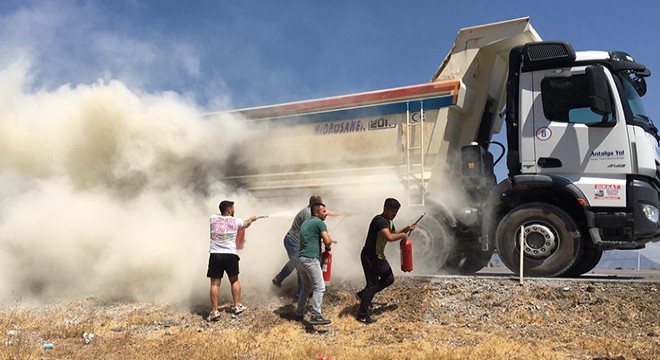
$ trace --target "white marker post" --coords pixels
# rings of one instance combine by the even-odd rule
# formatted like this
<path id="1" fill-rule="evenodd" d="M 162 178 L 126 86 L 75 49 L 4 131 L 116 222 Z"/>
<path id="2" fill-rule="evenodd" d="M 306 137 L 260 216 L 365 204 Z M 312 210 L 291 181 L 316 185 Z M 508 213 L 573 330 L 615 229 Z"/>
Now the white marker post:
<path id="1" fill-rule="evenodd" d="M 520 283 L 522 286 L 523 282 L 523 275 L 524 247 L 524 227 L 525 226 L 521 225 L 520 232 L 521 232 L 520 237 L 520 266 L 519 270 L 520 278 Z"/>

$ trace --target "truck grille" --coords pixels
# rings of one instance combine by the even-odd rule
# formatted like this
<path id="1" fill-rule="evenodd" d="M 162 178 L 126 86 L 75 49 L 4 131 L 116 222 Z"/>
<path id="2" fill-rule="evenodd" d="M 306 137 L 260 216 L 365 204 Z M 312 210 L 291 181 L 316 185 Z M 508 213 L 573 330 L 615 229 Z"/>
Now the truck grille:
<path id="1" fill-rule="evenodd" d="M 545 42 L 547 43 L 529 44 L 528 43 L 527 50 L 528 59 L 533 62 L 542 61 L 553 59 L 565 58 L 569 57 L 571 53 L 569 49 L 562 43 L 549 43 Z"/>

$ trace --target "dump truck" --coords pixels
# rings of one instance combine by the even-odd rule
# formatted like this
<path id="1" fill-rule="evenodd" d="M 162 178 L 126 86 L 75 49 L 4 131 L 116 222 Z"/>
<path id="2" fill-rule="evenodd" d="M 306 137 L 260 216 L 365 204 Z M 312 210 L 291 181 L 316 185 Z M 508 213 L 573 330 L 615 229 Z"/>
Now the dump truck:
<path id="1" fill-rule="evenodd" d="M 339 96 L 222 112 L 233 116 L 260 135 L 249 140 L 249 148 L 238 150 L 224 180 L 239 185 L 259 197 L 341 192 L 355 201 L 395 193 L 404 195 L 404 206 L 416 207 L 427 214 L 412 234 L 416 262 L 424 262 L 435 272 L 471 274 L 486 266 L 495 252 L 512 272 L 541 277 L 578 276 L 594 269 L 606 249 L 642 249 L 646 243 L 660 240 L 660 195 L 658 132 L 642 103 L 650 70 L 626 53 L 617 51 L 576 52 L 568 42 L 542 40 L 527 17 L 461 29 L 453 46 L 428 83 Z M 501 161 L 506 162 L 506 177 L 498 182 L 493 168 Z M 506 132 L 499 142 L 495 138 L 505 124 Z"/>

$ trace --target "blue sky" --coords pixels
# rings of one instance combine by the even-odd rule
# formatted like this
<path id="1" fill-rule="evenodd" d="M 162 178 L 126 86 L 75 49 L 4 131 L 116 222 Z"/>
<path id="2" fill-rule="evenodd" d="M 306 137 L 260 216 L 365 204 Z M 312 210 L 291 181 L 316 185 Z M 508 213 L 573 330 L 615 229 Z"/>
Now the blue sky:
<path id="1" fill-rule="evenodd" d="M 20 56 L 31 64 L 30 72 L 32 89 L 53 89 L 65 84 L 89 84 L 101 80 L 117 79 L 136 91 L 155 93 L 172 91 L 185 97 L 205 111 L 250 107 L 423 83 L 428 81 L 450 48 L 459 28 L 529 16 L 532 24 L 544 40 L 566 40 L 577 50 L 624 50 L 658 74 L 648 79 L 647 110 L 655 120 L 660 116 L 660 45 L 659 1 L 634 1 L 635 6 L 619 1 L 499 1 L 468 0 L 449 4 L 436 1 L 391 1 L 386 4 L 376 1 L 337 1 L 330 3 L 306 1 L 148 1 L 130 0 L 96 1 L 10 1 L 0 3 L 0 66 L 6 66 Z M 497 167 L 498 179 L 504 175 L 504 169 Z"/>
<path id="2" fill-rule="evenodd" d="M 150 1 L 128 0 L 96 1 L 23 1 L 10 0 L 0 3 L 0 39 L 0 65 L 9 63 L 18 54 L 29 57 L 32 62 L 35 88 L 53 88 L 65 83 L 92 83 L 99 79 L 117 78 L 132 88 L 149 92 L 172 91 L 189 96 L 208 110 L 220 110 L 224 107 L 247 107 L 427 82 L 451 46 L 459 28 L 520 17 L 531 16 L 531 23 L 545 40 L 569 40 L 577 50 L 625 50 L 653 70 L 659 71 L 660 5 L 657 1 L 560 1 L 546 2 L 520 1 L 469 1 L 456 2 L 420 1 L 344 1 L 324 2 L 302 1 Z M 657 76 L 649 78 L 649 98 L 657 98 L 659 83 Z M 646 101 L 651 115 L 660 113 L 657 101 Z"/>
<path id="3" fill-rule="evenodd" d="M 202 111 L 216 111 L 316 98 L 428 82 L 451 47 L 459 28 L 529 16 L 532 25 L 544 40 L 568 40 L 576 50 L 623 50 L 651 69 L 646 98 L 647 112 L 660 123 L 660 2 L 654 0 L 636 1 L 500 1 L 466 0 L 458 2 L 426 1 L 251 1 L 171 1 L 110 0 L 102 1 L 67 1 L 5 0 L 0 3 L 0 73 L 19 63 L 25 67 L 25 91 L 36 95 L 62 87 L 118 80 L 137 93 L 146 94 L 175 93 Z"/>

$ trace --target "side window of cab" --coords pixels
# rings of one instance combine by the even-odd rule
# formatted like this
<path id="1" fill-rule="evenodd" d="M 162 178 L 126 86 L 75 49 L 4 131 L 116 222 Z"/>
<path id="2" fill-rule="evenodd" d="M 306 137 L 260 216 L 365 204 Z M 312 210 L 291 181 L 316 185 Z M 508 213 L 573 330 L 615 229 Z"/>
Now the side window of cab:
<path id="1" fill-rule="evenodd" d="M 589 124 L 601 122 L 602 116 L 592 111 L 589 104 L 589 93 L 586 75 L 582 74 L 575 74 L 565 77 L 550 77 L 546 78 L 541 81 L 542 100 L 543 109 L 546 119 L 559 122 Z"/>

